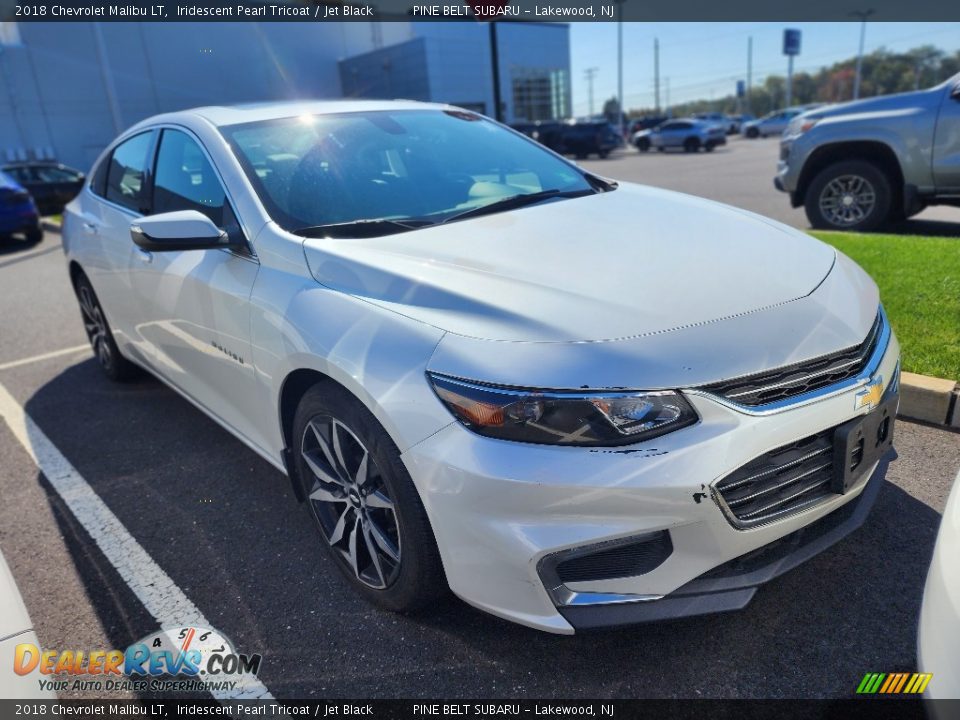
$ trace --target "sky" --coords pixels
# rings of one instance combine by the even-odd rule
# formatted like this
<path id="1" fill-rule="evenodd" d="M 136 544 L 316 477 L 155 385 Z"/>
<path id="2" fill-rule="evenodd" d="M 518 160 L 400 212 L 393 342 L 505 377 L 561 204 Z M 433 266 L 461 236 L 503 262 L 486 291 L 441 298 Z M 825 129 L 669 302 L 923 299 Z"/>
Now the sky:
<path id="1" fill-rule="evenodd" d="M 787 58 L 781 54 L 783 29 L 788 26 L 802 31 L 801 53 L 794 61 L 794 71 L 810 71 L 856 55 L 859 43 L 860 23 L 634 23 L 623 23 L 623 87 L 625 108 L 652 107 L 654 99 L 654 37 L 660 40 L 661 107 L 666 105 L 666 85 L 669 84 L 669 100 L 671 104 L 698 99 L 718 99 L 735 92 L 736 79 L 746 79 L 748 37 L 753 37 L 753 83 L 759 85 L 767 74 L 787 74 Z M 570 23 L 572 89 L 574 115 L 585 115 L 590 112 L 588 86 L 584 71 L 595 66 L 593 112 L 600 112 L 604 101 L 617 94 L 617 25 L 613 23 L 581 23 Z M 960 49 L 960 23 L 893 23 L 871 22 L 866 25 L 865 53 L 884 47 L 896 51 L 904 51 L 923 44 L 931 44 L 950 52 Z"/>

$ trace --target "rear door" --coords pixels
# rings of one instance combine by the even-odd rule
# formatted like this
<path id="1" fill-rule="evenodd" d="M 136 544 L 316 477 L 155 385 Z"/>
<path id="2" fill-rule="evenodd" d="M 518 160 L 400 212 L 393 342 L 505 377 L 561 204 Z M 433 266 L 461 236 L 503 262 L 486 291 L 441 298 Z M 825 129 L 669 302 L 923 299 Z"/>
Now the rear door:
<path id="1" fill-rule="evenodd" d="M 137 345 L 135 328 L 137 321 L 135 305 L 132 301 L 129 275 L 134 249 L 129 230 L 131 222 L 148 211 L 149 191 L 149 163 L 157 133 L 152 129 L 125 138 L 101 161 L 89 190 L 81 195 L 79 206 L 81 263 L 96 292 L 118 344 L 142 359 L 144 350 Z"/>
<path id="2" fill-rule="evenodd" d="M 934 135 L 933 160 L 933 172 L 937 193 L 960 193 L 960 80 L 945 91 L 939 112 Z"/>
<path id="3" fill-rule="evenodd" d="M 139 342 L 150 351 L 150 362 L 157 373 L 256 445 L 265 446 L 251 419 L 262 413 L 254 387 L 256 382 L 250 347 L 250 295 L 260 265 L 252 251 L 206 250 L 148 252 L 136 247 L 131 279 L 137 306 Z M 250 247 L 212 160 L 194 136 L 184 129 L 165 127 L 160 135 L 153 172 L 151 213 L 155 214 L 184 210 L 198 210 L 233 237 Z"/>

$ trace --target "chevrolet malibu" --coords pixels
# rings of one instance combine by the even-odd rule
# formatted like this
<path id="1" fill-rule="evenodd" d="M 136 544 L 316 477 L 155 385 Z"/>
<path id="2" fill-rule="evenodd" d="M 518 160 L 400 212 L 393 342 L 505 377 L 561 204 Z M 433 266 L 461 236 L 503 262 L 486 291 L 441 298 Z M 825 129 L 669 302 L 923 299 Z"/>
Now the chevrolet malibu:
<path id="1" fill-rule="evenodd" d="M 846 256 L 802 233 L 741 210 L 688 196 L 600 178 L 500 124 L 456 107 L 408 102 L 345 101 L 202 108 L 150 118 L 123 133 L 103 154 L 64 216 L 64 246 L 84 325 L 102 370 L 115 381 L 146 368 L 285 474 L 314 518 L 326 555 L 363 597 L 388 610 L 408 611 L 427 606 L 448 588 L 471 605 L 516 622 L 555 633 L 741 609 L 763 583 L 831 545 L 862 523 L 884 478 L 898 396 L 899 349 L 871 279 Z"/>

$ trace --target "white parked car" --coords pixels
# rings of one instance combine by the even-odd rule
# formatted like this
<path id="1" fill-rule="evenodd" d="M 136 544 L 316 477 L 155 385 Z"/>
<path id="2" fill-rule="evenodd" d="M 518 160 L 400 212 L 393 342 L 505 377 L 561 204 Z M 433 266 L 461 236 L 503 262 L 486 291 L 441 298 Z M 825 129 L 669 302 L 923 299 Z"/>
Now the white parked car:
<path id="1" fill-rule="evenodd" d="M 363 596 L 390 610 L 426 606 L 447 588 L 478 608 L 553 633 L 741 608 L 760 584 L 823 548 L 860 523 L 882 480 L 882 458 L 892 441 L 900 351 L 870 278 L 846 256 L 802 233 L 749 213 L 694 197 L 598 178 L 514 131 L 460 108 L 409 102 L 322 102 L 205 108 L 153 117 L 125 132 L 100 157 L 86 186 L 64 214 L 64 246 L 88 333 L 107 376 L 121 380 L 138 366 L 149 369 L 285 473 L 312 512 L 331 559 Z"/>
<path id="2" fill-rule="evenodd" d="M 950 493 L 943 515 L 926 582 L 921 610 L 918 637 L 919 670 L 934 674 L 926 688 L 926 696 L 935 699 L 960 699 L 960 596 L 960 496 L 960 475 Z M 943 717 L 948 717 L 945 707 Z"/>
<path id="3" fill-rule="evenodd" d="M 51 679 L 36 671 L 21 675 L 14 670 L 17 645 L 31 645 L 35 648 L 40 647 L 32 622 L 4 557 L 0 553 L 0 657 L 5 658 L 0 668 L 0 699 L 6 700 L 17 699 L 56 699 L 55 693 L 51 690 L 41 689 L 39 679 Z"/>

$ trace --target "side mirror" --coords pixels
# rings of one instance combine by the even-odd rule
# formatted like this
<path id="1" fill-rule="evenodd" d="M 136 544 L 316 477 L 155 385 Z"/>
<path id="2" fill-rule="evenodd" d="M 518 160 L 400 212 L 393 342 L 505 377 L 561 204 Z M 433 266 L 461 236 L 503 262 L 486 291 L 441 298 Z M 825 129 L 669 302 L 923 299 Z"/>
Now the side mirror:
<path id="1" fill-rule="evenodd" d="M 158 252 L 175 251 L 237 248 L 238 244 L 231 241 L 227 233 L 218 227 L 206 216 L 195 210 L 184 210 L 153 215 L 140 218 L 132 223 L 130 227 L 131 238 L 136 245 L 145 250 Z"/>

